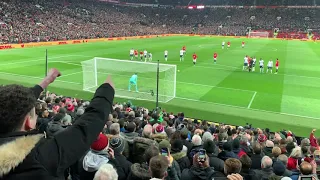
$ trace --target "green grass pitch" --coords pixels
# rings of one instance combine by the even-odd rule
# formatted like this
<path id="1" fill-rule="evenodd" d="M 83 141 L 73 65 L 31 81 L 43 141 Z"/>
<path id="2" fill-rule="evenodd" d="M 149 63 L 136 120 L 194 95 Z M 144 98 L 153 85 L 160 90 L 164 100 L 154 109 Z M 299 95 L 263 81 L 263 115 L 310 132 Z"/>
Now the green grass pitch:
<path id="1" fill-rule="evenodd" d="M 188 117 L 192 117 L 237 125 L 243 125 L 250 122 L 254 127 L 270 128 L 274 131 L 282 129 L 289 129 L 300 135 L 308 135 L 312 128 L 317 128 L 320 122 L 320 44 L 312 42 L 260 39 L 213 37 L 190 37 L 181 36 L 177 37 L 161 37 L 157 38 L 102 42 L 82 44 L 20 49 L 0 50 L 0 84 L 18 83 L 30 86 L 40 81 L 45 72 L 45 49 L 48 49 L 49 68 L 56 67 L 62 72 L 63 76 L 51 86 L 49 90 L 60 94 L 88 99 L 93 95 L 91 93 L 82 91 L 82 73 L 81 62 L 96 57 L 101 57 L 119 59 L 129 59 L 129 49 L 134 48 L 140 50 L 146 49 L 153 54 L 153 61 L 159 59 L 161 63 L 176 64 L 178 69 L 176 98 L 167 103 L 160 104 L 162 108 L 175 112 L 184 111 Z M 257 72 L 250 73 L 242 71 L 243 59 L 245 55 L 260 57 L 264 59 L 265 65 L 270 58 L 275 62 L 276 57 L 280 60 L 279 74 L 261 74 Z M 187 53 L 184 62 L 179 62 L 179 51 L 184 44 L 187 48 Z M 141 105 L 151 108 L 155 107 L 155 103 L 148 101 L 133 100 L 134 104 Z M 231 41 L 231 49 L 221 49 L 221 41 Z M 192 64 L 192 52 L 197 52 L 198 58 L 196 66 Z M 215 50 L 218 54 L 218 62 L 214 65 L 212 56 Z M 164 50 L 169 50 L 168 62 L 164 62 Z M 120 89 L 127 89 L 127 83 L 116 87 Z M 241 48 L 241 41 L 247 42 L 245 48 Z M 121 99 L 117 98 L 116 101 L 125 101 L 128 99 Z M 257 63 L 256 71 L 260 71 Z M 144 87 L 141 83 L 139 89 Z"/>

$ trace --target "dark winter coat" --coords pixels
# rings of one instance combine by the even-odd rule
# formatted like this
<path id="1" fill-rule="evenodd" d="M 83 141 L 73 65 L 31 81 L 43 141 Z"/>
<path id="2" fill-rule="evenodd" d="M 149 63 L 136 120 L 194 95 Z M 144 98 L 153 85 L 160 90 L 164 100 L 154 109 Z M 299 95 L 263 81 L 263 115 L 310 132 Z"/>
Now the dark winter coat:
<path id="1" fill-rule="evenodd" d="M 263 150 L 263 152 L 265 155 L 270 157 L 271 159 L 272 155 L 272 151 L 273 147 L 265 147 Z"/>
<path id="2" fill-rule="evenodd" d="M 133 163 L 143 163 L 144 161 L 144 154 L 147 149 L 153 145 L 154 146 L 158 147 L 158 143 L 151 139 L 144 138 L 140 137 L 136 137 L 133 142 L 133 146 L 132 157 L 131 159 Z"/>
<path id="3" fill-rule="evenodd" d="M 215 171 L 218 171 L 223 173 L 224 171 L 224 161 L 220 159 L 216 156 L 215 156 L 212 154 L 207 154 L 209 158 L 209 161 L 210 167 L 213 167 Z"/>
<path id="4" fill-rule="evenodd" d="M 123 155 L 127 157 L 128 158 L 130 158 L 132 151 L 132 147 L 134 139 L 134 138 L 139 137 L 139 134 L 135 132 L 126 133 L 122 133 L 121 131 L 120 136 L 124 141 L 125 145 L 125 147 L 123 153 Z"/>
<path id="5" fill-rule="evenodd" d="M 259 170 L 254 170 L 255 175 L 253 176 L 254 178 L 254 180 L 266 180 L 271 176 L 276 175 L 273 172 L 273 170 L 271 166 L 270 168 L 266 168 Z"/>
<path id="6" fill-rule="evenodd" d="M 179 152 L 177 153 L 171 154 L 171 156 L 172 156 L 174 160 L 176 160 L 179 165 L 181 171 L 183 171 L 185 169 L 190 168 L 191 164 L 185 152 Z"/>
<path id="7" fill-rule="evenodd" d="M 187 140 L 186 139 L 182 139 L 182 141 L 183 145 L 187 147 L 188 151 L 187 149 L 187 154 L 189 155 L 193 146 L 193 144 Z"/>
<path id="8" fill-rule="evenodd" d="M 231 151 L 222 151 L 218 154 L 218 158 L 219 158 L 224 161 L 230 158 L 234 158 L 239 159 L 237 155 L 233 152 Z"/>
<path id="9" fill-rule="evenodd" d="M 123 171 L 119 171 L 124 173 L 124 176 L 122 176 L 121 177 L 125 177 L 122 179 L 120 177 L 120 176 L 119 176 L 118 180 L 125 180 L 128 175 L 130 174 L 132 163 L 129 161 L 128 161 L 126 157 L 121 154 L 119 154 L 115 153 L 115 158 L 119 164 L 122 170 Z"/>
<path id="10" fill-rule="evenodd" d="M 136 163 L 131 166 L 131 170 L 127 178 L 127 180 L 150 180 L 151 178 L 151 176 L 149 172 L 149 168 L 147 164 L 148 163 L 144 163 L 140 164 Z"/>
<path id="11" fill-rule="evenodd" d="M 58 133 L 62 132 L 62 131 L 66 129 L 64 128 L 62 123 L 58 121 L 51 121 L 50 123 L 49 121 L 46 131 L 48 137 L 52 137 Z"/>
<path id="12" fill-rule="evenodd" d="M 251 169 L 261 169 L 261 165 L 262 155 L 260 154 L 253 154 L 251 157 L 252 162 L 251 167 Z"/>
<path id="13" fill-rule="evenodd" d="M 220 179 L 226 179 L 225 175 L 223 173 L 216 171 L 214 171 L 214 169 L 210 167 L 206 168 L 197 168 L 193 166 L 189 169 L 184 169 L 181 176 L 181 180 L 205 180 Z"/>
<path id="14" fill-rule="evenodd" d="M 111 112 L 114 95 L 114 89 L 108 84 L 102 84 L 97 90 L 90 104 L 81 118 L 81 119 L 72 126 L 50 139 L 46 139 L 43 134 L 39 134 L 35 131 L 25 132 L 13 132 L 0 137 L 0 152 L 2 152 L 0 159 L 0 173 L 2 176 L 1 180 L 15 180 L 38 179 L 42 179 L 46 180 L 51 179 L 63 178 L 65 170 L 82 157 L 97 137 L 104 125 L 108 116 Z M 33 89 L 34 94 L 37 98 L 43 90 L 40 86 L 36 85 Z"/>

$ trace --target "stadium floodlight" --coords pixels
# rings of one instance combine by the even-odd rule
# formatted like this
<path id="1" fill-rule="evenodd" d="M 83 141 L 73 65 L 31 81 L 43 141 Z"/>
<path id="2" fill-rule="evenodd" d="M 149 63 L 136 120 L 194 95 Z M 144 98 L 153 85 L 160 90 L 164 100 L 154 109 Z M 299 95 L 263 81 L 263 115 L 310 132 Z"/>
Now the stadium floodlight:
<path id="1" fill-rule="evenodd" d="M 270 34 L 269 32 L 265 31 L 251 31 L 248 33 L 248 37 L 251 38 L 268 38 Z"/>
<path id="2" fill-rule="evenodd" d="M 141 62 L 106 58 L 95 57 L 95 58 L 81 62 L 83 74 L 83 90 L 85 91 L 94 92 L 99 85 L 103 83 L 107 76 L 107 75 L 111 75 L 115 86 L 115 96 L 122 98 L 145 100 L 152 101 L 156 101 L 157 85 L 157 77 L 159 78 L 159 82 L 158 93 L 159 102 L 167 102 L 175 98 L 176 94 L 176 80 L 177 66 L 168 64 L 159 64 L 159 76 L 157 76 L 157 69 L 158 63 Z M 138 77 L 137 83 L 138 91 L 137 93 L 135 87 L 131 88 L 130 92 L 128 88 L 129 86 L 129 80 L 131 76 L 136 73 Z"/>

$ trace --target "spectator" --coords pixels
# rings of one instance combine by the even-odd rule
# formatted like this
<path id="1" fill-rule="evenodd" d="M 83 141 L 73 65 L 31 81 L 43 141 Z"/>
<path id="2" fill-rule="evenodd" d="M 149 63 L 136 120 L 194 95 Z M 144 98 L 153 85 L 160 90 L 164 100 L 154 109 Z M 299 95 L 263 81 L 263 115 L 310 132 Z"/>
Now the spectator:
<path id="1" fill-rule="evenodd" d="M 163 156 L 159 155 L 151 158 L 149 166 L 150 171 L 152 179 L 150 180 L 163 180 L 168 176 L 167 171 L 169 167 L 167 158 Z M 178 180 L 178 178 L 176 179 Z"/>
<path id="2" fill-rule="evenodd" d="M 267 140 L 265 144 L 265 146 L 263 150 L 263 153 L 271 158 L 272 158 L 272 150 L 274 146 L 274 143 L 272 141 L 268 140 Z"/>
<path id="3" fill-rule="evenodd" d="M 183 144 L 183 145 L 187 147 L 187 155 L 189 155 L 193 146 L 193 145 L 192 143 L 188 141 L 188 134 L 189 132 L 187 128 L 183 128 L 181 131 L 181 136 Z"/>
<path id="4" fill-rule="evenodd" d="M 64 115 L 60 113 L 56 115 L 55 115 L 52 120 L 52 121 L 48 123 L 47 129 L 46 132 L 48 136 L 48 137 L 52 137 L 57 134 L 61 132 L 66 129 L 63 126 L 62 122 L 61 122 L 64 117 Z"/>
<path id="5" fill-rule="evenodd" d="M 242 166 L 241 162 L 237 159 L 233 158 L 230 158 L 226 160 L 224 166 L 224 174 L 228 176 L 229 175 L 235 174 L 239 174 L 241 171 Z"/>
<path id="6" fill-rule="evenodd" d="M 255 176 L 253 176 L 257 179 L 267 179 L 272 176 L 274 175 L 272 167 L 273 163 L 271 158 L 267 156 L 264 156 L 261 161 L 261 170 L 255 170 Z"/>
<path id="7" fill-rule="evenodd" d="M 286 167 L 287 167 L 288 157 L 286 155 L 282 154 L 278 156 L 277 160 L 282 162 L 285 166 Z M 290 177 L 292 175 L 292 171 L 291 171 L 287 169 L 285 169 L 285 171 L 283 175 L 283 176 Z"/>
<path id="8" fill-rule="evenodd" d="M 302 179 L 302 177 L 311 177 L 313 179 L 318 179 L 316 174 L 315 176 L 313 173 L 313 168 L 311 164 L 307 162 L 302 162 L 299 167 L 300 167 L 300 169 L 301 175 L 300 173 L 299 179 Z"/>
<path id="9" fill-rule="evenodd" d="M 239 160 L 240 160 L 242 166 L 241 169 L 240 175 L 246 180 L 251 180 L 254 175 L 254 172 L 250 169 L 251 167 L 252 162 L 249 156 L 245 154 L 242 156 L 241 156 Z"/>
<path id="10" fill-rule="evenodd" d="M 282 162 L 280 161 L 276 161 L 275 163 L 274 161 L 273 168 L 274 175 L 270 176 L 269 179 L 277 180 L 281 180 L 286 169 L 286 168 Z"/>
<path id="11" fill-rule="evenodd" d="M 224 172 L 224 161 L 220 159 L 217 157 L 218 153 L 218 149 L 213 141 L 209 140 L 204 143 L 204 149 L 205 149 L 209 159 L 209 163 L 210 167 L 211 167 L 215 168 L 213 169 L 220 172 Z"/>
<path id="12" fill-rule="evenodd" d="M 313 129 L 311 132 L 309 137 L 310 143 L 311 146 L 316 147 L 318 146 L 317 138 L 314 136 L 314 134 L 316 130 L 317 129 Z"/>
<path id="13" fill-rule="evenodd" d="M 168 170 L 168 174 L 172 176 L 169 176 L 165 178 L 168 180 L 174 180 L 176 179 L 176 175 L 180 180 L 181 174 L 181 172 L 180 167 L 178 163 L 171 155 L 171 146 L 168 140 L 162 140 L 159 144 L 159 148 L 160 150 L 164 149 L 168 150 L 168 155 L 167 155 L 169 160 L 170 168 Z M 170 172 L 170 171 L 174 171 L 174 173 Z"/>
<path id="14" fill-rule="evenodd" d="M 149 180 L 152 178 L 149 172 L 149 163 L 151 158 L 155 156 L 158 156 L 160 152 L 159 151 L 158 147 L 154 146 L 151 146 L 145 151 L 144 156 L 144 162 L 140 164 L 141 163 L 136 163 L 131 166 L 131 170 L 129 175 L 128 176 L 127 180 Z"/>
<path id="15" fill-rule="evenodd" d="M 200 136 L 196 134 L 196 136 L 195 134 L 192 138 L 192 142 L 193 146 L 189 155 L 189 159 L 192 160 L 194 155 L 195 154 L 201 149 L 203 149 L 202 142 L 202 140 Z"/>
<path id="16" fill-rule="evenodd" d="M 123 177 L 126 179 L 126 177 L 130 174 L 132 163 L 126 159 L 126 157 L 122 155 L 123 151 L 124 151 L 125 143 L 123 139 L 115 136 L 110 139 L 110 147 L 113 149 L 115 158 L 117 161 L 121 166 L 122 170 L 121 172 L 124 172 L 124 174 L 120 176 L 119 176 L 119 180 L 121 180 L 120 178 Z"/>
<path id="17" fill-rule="evenodd" d="M 281 149 L 278 147 L 274 147 L 272 150 L 272 156 L 271 157 L 274 163 L 276 161 L 279 155 L 281 155 Z"/>
<path id="18" fill-rule="evenodd" d="M 35 127 L 36 122 L 35 109 L 34 105 L 41 92 L 61 74 L 57 69 L 51 69 L 48 74 L 39 85 L 37 85 L 30 89 L 19 85 L 9 85 L 0 87 L 0 133 L 2 136 L 0 139 L 0 148 L 4 162 L 1 166 L 3 170 L 2 177 L 6 179 L 46 179 L 56 177 L 62 177 L 65 170 L 78 160 L 86 151 L 97 137 L 105 122 L 106 117 L 110 112 L 114 95 L 113 84 L 109 77 L 104 84 L 97 89 L 91 104 L 78 122 L 64 131 L 54 136 L 54 139 L 44 139 L 42 134 L 32 131 Z M 18 156 L 13 156 L 4 153 L 12 153 L 13 150 Z M 8 109 L 13 107 L 17 110 Z"/>
<path id="19" fill-rule="evenodd" d="M 93 180 L 118 180 L 118 175 L 116 170 L 114 169 L 112 165 L 109 164 L 105 164 L 101 166 L 97 172 L 96 172 Z"/>
<path id="20" fill-rule="evenodd" d="M 261 169 L 261 164 L 262 156 L 261 145 L 259 143 L 255 143 L 254 145 L 253 143 L 253 155 L 251 156 L 252 164 L 251 169 Z"/>
<path id="21" fill-rule="evenodd" d="M 139 136 L 139 134 L 135 132 L 136 130 L 136 126 L 134 122 L 129 122 L 127 126 L 126 127 L 126 132 L 124 132 L 120 133 L 120 137 L 124 139 L 125 141 L 125 146 L 124 155 L 128 158 L 132 158 L 131 152 L 132 153 L 133 153 L 132 150 L 133 143 L 135 138 Z"/>
<path id="22" fill-rule="evenodd" d="M 186 180 L 200 180 L 207 179 L 222 178 L 226 176 L 222 175 L 224 174 L 217 171 L 214 171 L 214 168 L 211 168 L 209 165 L 209 159 L 207 155 L 206 156 L 206 157 L 203 162 L 199 157 L 199 153 L 196 153 L 193 157 L 193 164 L 191 168 L 189 169 L 184 169 L 181 176 L 181 179 Z"/>
<path id="23" fill-rule="evenodd" d="M 238 157 L 232 150 L 232 142 L 227 142 L 223 144 L 223 151 L 222 151 L 218 154 L 218 158 L 223 159 L 221 160 L 225 161 L 230 158 L 234 158 L 238 159 Z"/>
<path id="24" fill-rule="evenodd" d="M 142 137 L 151 139 L 152 133 L 152 126 L 150 124 L 146 124 L 143 129 L 142 136 Z"/>
<path id="25" fill-rule="evenodd" d="M 289 159 L 288 157 L 287 169 L 289 170 L 293 170 L 297 169 L 298 162 L 300 159 L 302 154 L 301 149 L 300 147 L 297 147 L 293 149 L 291 153 Z"/>
<path id="26" fill-rule="evenodd" d="M 111 123 L 110 130 L 109 131 L 111 135 L 116 136 L 120 136 L 120 127 L 119 123 L 113 123 L 112 125 Z"/>
<path id="27" fill-rule="evenodd" d="M 158 142 L 159 143 L 163 140 L 168 140 L 168 137 L 166 133 L 165 132 L 165 127 L 162 125 L 160 124 L 156 126 L 155 130 L 155 134 L 152 135 L 152 139 Z"/>
<path id="28" fill-rule="evenodd" d="M 189 160 L 186 154 L 186 152 L 182 152 L 183 148 L 183 144 L 181 139 L 175 139 L 171 144 L 171 153 L 170 153 L 173 158 L 179 165 L 181 171 L 183 171 L 185 169 L 190 168 L 191 165 Z"/>
<path id="29" fill-rule="evenodd" d="M 241 150 L 245 152 L 249 157 L 251 157 L 253 153 L 252 152 L 251 146 L 249 146 L 250 144 L 248 138 L 244 133 L 243 135 L 241 135 L 239 136 L 240 142 L 240 146 Z"/>

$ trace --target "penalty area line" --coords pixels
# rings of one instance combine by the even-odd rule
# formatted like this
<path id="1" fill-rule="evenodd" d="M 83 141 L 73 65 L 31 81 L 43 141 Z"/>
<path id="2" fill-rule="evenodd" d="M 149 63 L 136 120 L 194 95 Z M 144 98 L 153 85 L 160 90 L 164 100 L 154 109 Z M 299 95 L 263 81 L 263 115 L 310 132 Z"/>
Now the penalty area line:
<path id="1" fill-rule="evenodd" d="M 248 106 L 247 108 L 250 109 L 251 106 L 257 93 L 256 91 L 255 91 Z"/>

